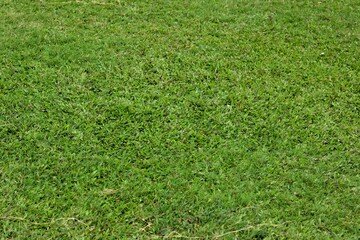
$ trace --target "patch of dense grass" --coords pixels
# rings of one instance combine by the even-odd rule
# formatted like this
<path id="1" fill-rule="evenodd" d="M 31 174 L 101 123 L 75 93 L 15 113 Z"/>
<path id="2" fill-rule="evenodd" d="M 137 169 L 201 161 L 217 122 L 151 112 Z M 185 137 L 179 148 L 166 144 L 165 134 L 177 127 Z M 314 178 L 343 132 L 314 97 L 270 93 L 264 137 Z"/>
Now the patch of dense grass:
<path id="1" fill-rule="evenodd" d="M 194 0 L 190 1 L 146 0 L 54 1 L 2 0 L 0 4 L 0 180 L 0 232 L 3 239 L 68 238 L 167 238 L 184 237 L 243 239 L 322 239 L 331 238 L 356 239 L 360 234 L 360 215 L 359 92 L 359 34 L 360 4 L 357 0 L 323 1 Z"/>

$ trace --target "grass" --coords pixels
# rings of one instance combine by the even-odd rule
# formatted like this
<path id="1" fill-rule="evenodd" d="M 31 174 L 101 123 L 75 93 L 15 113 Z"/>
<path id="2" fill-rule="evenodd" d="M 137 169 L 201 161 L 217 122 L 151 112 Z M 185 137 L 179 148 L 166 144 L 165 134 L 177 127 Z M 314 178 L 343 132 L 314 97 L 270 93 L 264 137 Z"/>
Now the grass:
<path id="1" fill-rule="evenodd" d="M 360 3 L 355 0 L 330 1 L 190 0 L 181 1 L 159 0 L 152 1 L 138 0 L 61 1 L 55 0 L 2 0 L 0 4 L 0 193 L 0 239 L 175 239 L 357 239 L 360 235 L 360 155 L 359 151 L 360 59 Z"/>

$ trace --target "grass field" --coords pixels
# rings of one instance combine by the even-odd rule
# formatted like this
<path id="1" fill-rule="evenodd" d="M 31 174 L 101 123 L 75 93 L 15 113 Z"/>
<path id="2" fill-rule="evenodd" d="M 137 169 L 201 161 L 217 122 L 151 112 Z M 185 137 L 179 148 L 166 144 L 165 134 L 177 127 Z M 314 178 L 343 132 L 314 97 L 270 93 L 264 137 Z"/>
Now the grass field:
<path id="1" fill-rule="evenodd" d="M 360 2 L 356 0 L 293 0 L 117 0 L 0 0 L 0 239 L 301 239 L 360 239 Z"/>

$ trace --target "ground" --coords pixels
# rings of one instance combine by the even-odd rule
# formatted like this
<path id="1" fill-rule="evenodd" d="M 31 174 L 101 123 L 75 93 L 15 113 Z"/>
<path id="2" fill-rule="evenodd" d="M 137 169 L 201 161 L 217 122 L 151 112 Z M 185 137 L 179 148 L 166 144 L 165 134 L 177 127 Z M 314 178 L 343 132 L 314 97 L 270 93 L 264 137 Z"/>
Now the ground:
<path id="1" fill-rule="evenodd" d="M 332 1 L 188 0 L 134 0 L 63 1 L 53 0 L 2 0 L 0 4 L 0 128 L 0 233 L 2 239 L 160 239 L 164 238 L 223 239 L 357 239 L 360 234 L 360 164 L 359 139 L 360 73 L 359 35 L 360 3 L 355 0 Z"/>

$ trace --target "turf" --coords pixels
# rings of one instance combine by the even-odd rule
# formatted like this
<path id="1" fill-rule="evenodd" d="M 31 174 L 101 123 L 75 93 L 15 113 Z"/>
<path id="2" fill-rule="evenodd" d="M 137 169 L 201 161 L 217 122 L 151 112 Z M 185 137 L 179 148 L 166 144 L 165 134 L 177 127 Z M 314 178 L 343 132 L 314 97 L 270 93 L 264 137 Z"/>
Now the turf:
<path id="1" fill-rule="evenodd" d="M 360 3 L 356 0 L 329 1 L 191 0 L 125 0 L 111 1 L 1 0 L 0 6 L 0 239 L 175 239 L 357 239 L 360 235 L 360 117 L 359 113 L 360 99 Z"/>

